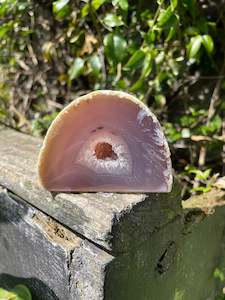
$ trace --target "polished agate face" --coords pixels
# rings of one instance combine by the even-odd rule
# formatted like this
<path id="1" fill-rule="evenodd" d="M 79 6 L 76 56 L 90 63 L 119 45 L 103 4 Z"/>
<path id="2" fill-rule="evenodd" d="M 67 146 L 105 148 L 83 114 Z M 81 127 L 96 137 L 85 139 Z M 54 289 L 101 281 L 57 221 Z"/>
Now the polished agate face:
<path id="1" fill-rule="evenodd" d="M 171 163 L 169 149 L 161 128 L 155 116 L 140 102 L 135 98 L 125 93 L 109 91 L 97 91 L 75 100 L 60 113 L 49 129 L 42 148 L 39 159 L 39 174 L 42 185 L 50 191 L 68 191 L 84 192 L 95 191 L 114 192 L 169 192 L 172 184 Z"/>

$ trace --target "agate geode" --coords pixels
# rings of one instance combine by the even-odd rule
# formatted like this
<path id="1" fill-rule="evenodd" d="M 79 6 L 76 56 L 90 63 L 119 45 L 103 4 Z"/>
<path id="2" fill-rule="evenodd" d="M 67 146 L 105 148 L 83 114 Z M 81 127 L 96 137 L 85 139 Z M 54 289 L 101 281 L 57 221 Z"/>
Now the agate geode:
<path id="1" fill-rule="evenodd" d="M 170 153 L 168 146 L 160 125 L 154 114 L 140 101 L 127 93 L 115 91 L 96 91 L 76 99 L 60 112 L 49 128 L 40 153 L 38 165 L 41 184 L 50 191 L 94 192 L 98 191 L 111 192 L 170 192 L 172 183 L 172 175 Z"/>

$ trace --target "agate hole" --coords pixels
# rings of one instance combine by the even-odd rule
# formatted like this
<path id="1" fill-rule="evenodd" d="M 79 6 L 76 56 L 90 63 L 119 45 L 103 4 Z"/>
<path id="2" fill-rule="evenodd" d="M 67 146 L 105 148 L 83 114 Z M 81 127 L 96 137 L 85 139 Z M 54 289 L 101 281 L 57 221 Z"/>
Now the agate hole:
<path id="1" fill-rule="evenodd" d="M 102 143 L 98 143 L 95 147 L 95 155 L 97 159 L 106 160 L 107 158 L 112 160 L 116 160 L 118 158 L 117 154 L 113 151 L 112 146 L 111 144 L 104 142 L 100 142 Z"/>

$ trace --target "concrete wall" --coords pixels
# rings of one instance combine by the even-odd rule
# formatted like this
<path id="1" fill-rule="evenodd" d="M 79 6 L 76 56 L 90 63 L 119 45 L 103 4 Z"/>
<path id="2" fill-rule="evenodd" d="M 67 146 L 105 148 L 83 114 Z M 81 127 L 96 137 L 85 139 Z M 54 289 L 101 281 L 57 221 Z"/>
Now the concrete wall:
<path id="1" fill-rule="evenodd" d="M 52 194 L 44 190 L 38 183 L 36 168 L 37 155 L 41 145 L 41 140 L 0 127 L 0 285 L 9 288 L 17 283 L 24 283 L 31 289 L 34 299 L 41 300 L 49 299 L 70 300 L 80 299 L 133 300 L 215 300 L 216 295 L 221 293 L 223 285 L 213 274 L 217 267 L 225 273 L 225 241 L 224 237 L 225 221 L 225 191 L 215 189 L 203 196 L 194 197 L 182 203 L 179 183 L 175 180 L 172 192 L 168 194 L 114 194 L 110 193 Z"/>

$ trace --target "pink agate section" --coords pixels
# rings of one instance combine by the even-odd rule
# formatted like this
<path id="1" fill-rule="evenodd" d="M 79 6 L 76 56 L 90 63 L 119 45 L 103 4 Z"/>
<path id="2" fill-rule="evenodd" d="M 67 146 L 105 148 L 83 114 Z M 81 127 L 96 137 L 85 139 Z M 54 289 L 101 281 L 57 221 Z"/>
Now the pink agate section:
<path id="1" fill-rule="evenodd" d="M 77 104 L 76 100 L 65 110 L 61 112 L 50 128 L 40 156 L 39 167 L 39 173 L 42 184 L 47 190 L 54 191 L 95 192 L 99 191 L 108 192 L 170 192 L 172 183 L 171 166 L 169 149 L 161 128 L 157 120 L 143 105 L 141 106 L 123 95 L 109 94 L 102 92 L 96 93 L 90 98 L 85 98 Z"/>

